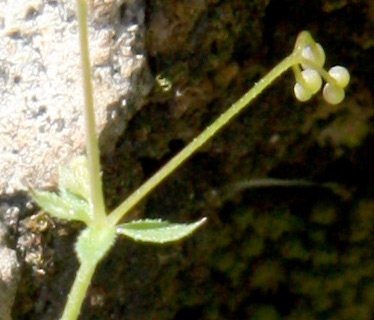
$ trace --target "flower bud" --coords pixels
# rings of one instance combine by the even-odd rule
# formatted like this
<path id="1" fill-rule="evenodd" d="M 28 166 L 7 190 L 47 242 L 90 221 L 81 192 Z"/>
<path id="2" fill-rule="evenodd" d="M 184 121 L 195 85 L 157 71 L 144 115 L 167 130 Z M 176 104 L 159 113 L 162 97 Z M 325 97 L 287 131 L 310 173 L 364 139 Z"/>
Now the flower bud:
<path id="1" fill-rule="evenodd" d="M 315 46 L 307 46 L 302 50 L 302 54 L 301 54 L 303 58 L 312 62 L 318 66 L 319 67 L 323 67 L 326 58 L 324 50 L 320 44 L 316 42 Z M 303 69 L 307 69 L 312 67 L 305 63 L 300 64 L 302 65 Z"/>
<path id="2" fill-rule="evenodd" d="M 306 69 L 301 72 L 301 76 L 302 76 L 305 82 L 304 87 L 312 94 L 313 94 L 317 93 L 320 89 L 322 85 L 322 79 L 319 73 L 314 69 Z"/>
<path id="3" fill-rule="evenodd" d="M 339 66 L 333 66 L 328 72 L 331 77 L 335 79 L 337 83 L 336 84 L 341 88 L 345 88 L 348 84 L 350 80 L 350 75 L 348 71 L 345 67 Z"/>
<path id="4" fill-rule="evenodd" d="M 303 87 L 300 83 L 296 82 L 295 87 L 294 85 L 294 90 L 295 96 L 299 101 L 304 102 L 310 99 L 312 95 L 310 91 Z"/>
<path id="5" fill-rule="evenodd" d="M 325 101 L 333 105 L 338 104 L 344 100 L 345 94 L 344 90 L 339 86 L 330 83 L 326 83 L 323 89 L 323 97 Z"/>

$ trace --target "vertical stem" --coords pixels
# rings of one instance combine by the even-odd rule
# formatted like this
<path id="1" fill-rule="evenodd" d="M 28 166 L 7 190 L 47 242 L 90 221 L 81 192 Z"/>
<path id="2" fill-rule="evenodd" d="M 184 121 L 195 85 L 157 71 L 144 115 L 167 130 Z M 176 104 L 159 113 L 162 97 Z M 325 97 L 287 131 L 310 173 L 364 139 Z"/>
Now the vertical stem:
<path id="1" fill-rule="evenodd" d="M 100 224 L 105 220 L 105 207 L 102 189 L 102 183 L 100 173 L 100 162 L 98 142 L 95 123 L 94 102 L 91 75 L 91 71 L 89 53 L 88 35 L 87 26 L 87 9 L 86 0 L 77 0 L 78 19 L 80 40 L 81 56 L 84 89 L 85 103 L 84 113 L 86 132 L 86 144 L 90 177 L 91 204 L 93 208 L 94 220 L 95 223 Z"/>
<path id="2" fill-rule="evenodd" d="M 72 287 L 68 296 L 68 300 L 64 309 L 63 315 L 60 320 L 74 320 L 78 319 L 81 307 L 86 294 L 86 292 L 90 283 L 95 270 L 96 264 L 86 263 L 83 262 L 80 266 L 77 273 Z"/>
<path id="3" fill-rule="evenodd" d="M 155 187 L 161 182 L 178 167 L 200 147 L 212 137 L 219 130 L 255 98 L 278 77 L 289 68 L 300 62 L 300 55 L 293 53 L 282 61 L 276 66 L 258 82 L 246 93 L 198 136 L 176 155 L 133 193 L 109 215 L 109 222 L 114 225 L 131 209 Z"/>

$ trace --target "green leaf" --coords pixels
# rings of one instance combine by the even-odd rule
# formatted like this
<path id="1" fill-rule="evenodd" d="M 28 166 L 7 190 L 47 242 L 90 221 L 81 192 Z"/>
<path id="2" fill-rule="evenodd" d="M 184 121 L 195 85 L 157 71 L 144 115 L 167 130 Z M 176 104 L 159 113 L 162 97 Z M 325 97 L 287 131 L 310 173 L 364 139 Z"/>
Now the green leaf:
<path id="1" fill-rule="evenodd" d="M 85 156 L 78 156 L 71 161 L 68 167 L 63 166 L 59 166 L 59 189 L 61 190 L 65 189 L 72 193 L 81 197 L 89 201 L 90 199 L 90 194 L 89 175 L 87 157 Z"/>
<path id="2" fill-rule="evenodd" d="M 144 220 L 137 220 L 122 224 L 117 226 L 117 233 L 129 237 L 136 241 L 150 242 L 155 243 L 165 243 L 170 242 L 177 241 L 191 234 L 199 227 L 206 222 L 207 218 L 203 218 L 195 223 L 188 224 L 168 223 L 170 222 L 159 220 L 146 219 Z"/>
<path id="3" fill-rule="evenodd" d="M 31 194 L 36 203 L 47 212 L 52 216 L 60 219 L 81 221 L 88 224 L 92 221 L 92 216 L 89 204 L 84 200 L 74 195 L 63 189 L 61 191 L 60 196 L 53 192 L 35 190 L 31 189 Z"/>

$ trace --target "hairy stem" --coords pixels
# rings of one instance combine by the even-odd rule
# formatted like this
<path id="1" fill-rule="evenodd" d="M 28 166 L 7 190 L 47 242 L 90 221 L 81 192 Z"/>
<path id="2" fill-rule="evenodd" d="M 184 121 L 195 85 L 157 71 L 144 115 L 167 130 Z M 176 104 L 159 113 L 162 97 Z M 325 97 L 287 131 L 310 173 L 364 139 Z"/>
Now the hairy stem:
<path id="1" fill-rule="evenodd" d="M 199 148 L 212 137 L 225 125 L 255 98 L 281 74 L 294 65 L 300 62 L 300 54 L 293 53 L 282 61 L 276 66 L 236 102 L 225 112 L 209 126 L 198 136 L 176 155 L 133 193 L 108 216 L 110 223 L 113 225 L 117 224 L 121 218 L 152 190 L 177 168 Z"/>
<path id="2" fill-rule="evenodd" d="M 88 39 L 87 22 L 87 9 L 86 0 L 77 0 L 77 5 L 79 29 L 81 54 L 81 58 L 84 90 L 85 102 L 84 113 L 86 132 L 86 144 L 89 170 L 91 201 L 94 217 L 93 221 L 97 224 L 102 224 L 106 218 L 105 213 L 105 206 L 102 188 L 102 184 L 100 172 L 100 160 L 98 144 L 98 140 L 96 132 L 94 107 L 94 103 L 92 86 Z"/>
<path id="3" fill-rule="evenodd" d="M 63 314 L 60 320 L 75 320 L 78 318 L 80 311 L 87 289 L 90 284 L 93 275 L 97 264 L 86 263 L 82 262 L 80 266 L 77 273 L 72 287 L 68 296 L 67 302 L 65 306 Z"/>

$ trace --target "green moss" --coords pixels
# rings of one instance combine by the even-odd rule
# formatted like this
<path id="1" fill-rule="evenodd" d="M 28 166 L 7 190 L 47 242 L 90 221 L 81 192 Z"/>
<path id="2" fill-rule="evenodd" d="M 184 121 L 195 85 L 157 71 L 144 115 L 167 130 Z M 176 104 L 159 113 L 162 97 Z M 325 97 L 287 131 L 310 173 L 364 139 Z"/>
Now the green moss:
<path id="1" fill-rule="evenodd" d="M 372 313 L 369 306 L 365 305 L 350 305 L 343 309 L 340 313 L 336 318 L 336 319 L 349 320 L 363 320 L 370 319 Z"/>
<path id="2" fill-rule="evenodd" d="M 259 236 L 269 238 L 273 240 L 277 240 L 283 234 L 291 230 L 292 221 L 288 217 L 281 213 L 268 212 L 264 212 L 257 215 L 254 219 L 251 225 L 256 232 Z"/>
<path id="3" fill-rule="evenodd" d="M 360 264 L 363 259 L 363 254 L 362 250 L 358 247 L 351 246 L 347 251 L 347 252 L 342 255 L 341 258 L 341 262 L 348 267 L 357 266 Z"/>
<path id="4" fill-rule="evenodd" d="M 336 208 L 331 205 L 327 205 L 321 204 L 313 207 L 312 214 L 311 213 L 310 221 L 323 225 L 327 225 L 333 223 L 336 219 Z"/>
<path id="5" fill-rule="evenodd" d="M 246 259 L 248 259 L 256 257 L 260 255 L 263 251 L 265 247 L 264 239 L 255 235 L 251 235 L 244 239 L 244 243 L 241 250 L 242 250 L 242 256 Z"/>
<path id="6" fill-rule="evenodd" d="M 367 103 L 363 104 L 348 98 L 344 103 L 335 108 L 324 104 L 317 107 L 314 112 L 305 125 L 306 131 L 312 131 L 320 145 L 323 146 L 329 144 L 336 148 L 346 147 L 351 148 L 359 147 L 370 132 L 371 124 L 371 118 L 373 114 L 373 110 L 367 107 Z"/>
<path id="7" fill-rule="evenodd" d="M 348 116 L 340 116 L 333 121 L 326 129 L 321 132 L 321 139 L 323 140 L 328 139 L 336 145 L 343 145 L 352 148 L 359 146 L 367 135 L 369 131 L 371 125 L 366 121 L 361 119 Z"/>
<path id="8" fill-rule="evenodd" d="M 292 287 L 295 292 L 315 297 L 323 293 L 323 283 L 322 279 L 314 275 L 308 273 L 304 271 L 305 272 L 292 273 L 291 275 L 291 279 Z"/>
<path id="9" fill-rule="evenodd" d="M 290 315 L 287 316 L 283 319 L 288 320 L 315 320 L 315 316 L 311 314 L 311 312 L 307 310 L 303 309 L 296 309 L 291 311 Z"/>
<path id="10" fill-rule="evenodd" d="M 240 233 L 240 235 L 246 231 L 250 225 L 253 225 L 255 218 L 256 214 L 253 208 L 247 208 L 238 214 L 233 215 L 234 228 Z"/>
<path id="11" fill-rule="evenodd" d="M 324 244 L 326 240 L 326 231 L 317 229 L 318 230 L 312 229 L 308 232 L 308 235 L 310 239 L 313 243 L 317 243 Z"/>
<path id="12" fill-rule="evenodd" d="M 374 229 L 374 202 L 370 199 L 362 199 L 358 204 L 354 213 L 354 218 L 355 222 L 351 224 L 351 229 L 350 242 L 360 242 L 365 240 L 373 233 Z"/>
<path id="13" fill-rule="evenodd" d="M 292 259 L 304 261 L 308 260 L 310 256 L 310 253 L 306 249 L 299 239 L 293 239 L 286 242 L 285 242 L 280 245 L 280 249 L 283 257 L 286 259 Z"/>
<path id="14" fill-rule="evenodd" d="M 275 291 L 280 283 L 284 281 L 284 271 L 278 262 L 274 261 L 264 261 L 266 262 L 261 262 L 254 267 L 254 272 L 251 279 L 251 285 L 253 288 L 257 288 L 263 291 Z"/>
<path id="15" fill-rule="evenodd" d="M 363 299 L 366 303 L 370 305 L 374 305 L 374 283 L 371 279 L 369 282 L 365 284 L 362 294 L 363 295 Z"/>
<path id="16" fill-rule="evenodd" d="M 339 273 L 331 276 L 326 279 L 324 286 L 324 290 L 329 293 L 332 292 L 340 292 L 344 287 L 346 283 L 346 281 L 345 277 L 343 273 Z"/>
<path id="17" fill-rule="evenodd" d="M 215 262 L 218 269 L 219 270 L 223 272 L 227 272 L 229 273 L 232 269 L 236 261 L 235 253 L 233 252 L 227 252 L 220 255 L 219 255 L 215 258 Z"/>
<path id="18" fill-rule="evenodd" d="M 281 316 L 279 315 L 274 307 L 270 305 L 266 305 L 268 306 L 261 306 L 257 307 L 252 316 L 250 319 L 251 320 L 277 320 L 281 319 Z"/>
<path id="19" fill-rule="evenodd" d="M 334 250 L 328 250 L 330 251 L 324 250 L 316 250 L 312 252 L 311 257 L 314 266 L 318 268 L 319 267 L 326 267 L 336 265 L 338 261 L 338 253 Z"/>

